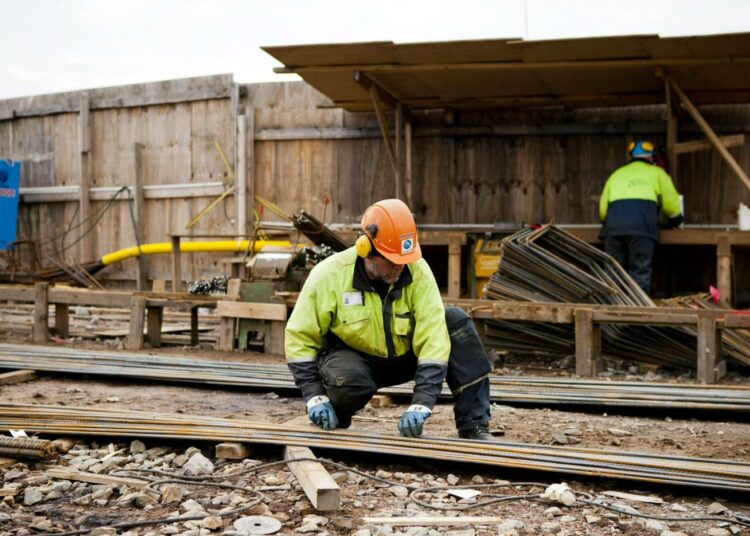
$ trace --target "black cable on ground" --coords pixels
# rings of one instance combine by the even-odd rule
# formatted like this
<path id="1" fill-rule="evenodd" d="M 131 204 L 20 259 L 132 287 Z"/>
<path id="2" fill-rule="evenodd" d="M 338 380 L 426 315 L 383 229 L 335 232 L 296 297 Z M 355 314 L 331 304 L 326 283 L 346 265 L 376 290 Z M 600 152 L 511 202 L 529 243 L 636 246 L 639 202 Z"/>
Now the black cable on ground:
<path id="1" fill-rule="evenodd" d="M 416 504 L 425 508 L 436 510 L 466 511 L 484 507 L 494 504 L 519 500 L 543 500 L 543 493 L 529 493 L 514 495 L 484 494 L 488 499 L 473 504 L 449 505 L 429 503 L 418 497 L 422 494 L 440 492 L 451 490 L 526 487 L 547 489 L 548 484 L 536 482 L 516 482 L 453 486 L 420 487 L 390 480 L 376 476 L 347 465 L 327 459 L 312 457 L 276 461 L 255 465 L 239 472 L 195 476 L 185 475 L 154 469 L 115 469 L 109 475 L 143 473 L 168 477 L 151 481 L 144 487 L 144 491 L 168 483 L 177 483 L 185 485 L 202 486 L 241 490 L 259 497 L 251 503 L 230 511 L 203 514 L 119 523 L 107 527 L 122 529 L 198 520 L 208 517 L 227 517 L 239 514 L 252 508 L 267 498 L 262 492 L 253 488 L 221 483 L 209 482 L 216 479 L 226 480 L 233 479 L 273 467 L 307 461 L 313 461 L 364 477 L 370 480 L 391 486 L 403 486 L 411 491 L 409 499 Z M 619 514 L 670 522 L 693 522 L 702 521 L 723 522 L 750 527 L 750 519 L 730 511 L 731 517 L 707 516 L 686 517 L 676 516 L 661 516 L 623 510 L 594 500 L 591 494 L 570 489 L 575 495 L 575 502 L 612 511 Z M 48 533 L 57 536 L 76 536 L 89 533 L 98 527 L 58 533 Z"/>

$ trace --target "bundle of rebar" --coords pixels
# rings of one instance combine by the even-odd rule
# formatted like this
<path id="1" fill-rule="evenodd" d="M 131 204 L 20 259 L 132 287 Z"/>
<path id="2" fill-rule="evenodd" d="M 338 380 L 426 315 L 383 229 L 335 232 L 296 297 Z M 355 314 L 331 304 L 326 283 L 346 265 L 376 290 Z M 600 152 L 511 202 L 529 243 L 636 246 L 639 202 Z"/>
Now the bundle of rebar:
<path id="1" fill-rule="evenodd" d="M 502 242 L 500 263 L 486 287 L 486 298 L 490 300 L 507 300 L 531 302 L 560 302 L 655 307 L 654 303 L 638 286 L 625 270 L 610 256 L 552 224 L 538 228 L 528 228 L 511 235 Z M 606 356 L 667 366 L 680 369 L 694 369 L 696 365 L 695 352 L 696 344 L 695 331 L 688 328 L 638 326 L 606 324 L 602 327 L 602 352 Z M 574 353 L 574 329 L 572 325 L 555 325 L 533 322 L 488 321 L 486 344 L 499 350 L 523 353 L 542 353 L 562 356 Z"/>
<path id="2" fill-rule="evenodd" d="M 291 374 L 285 364 L 249 363 L 201 359 L 189 359 L 172 356 L 153 354 L 149 355 L 55 347 L 0 344 L 0 369 L 14 369 L 25 368 L 41 371 L 83 375 L 98 375 L 165 382 L 176 382 L 209 385 L 297 391 Z M 690 384 L 653 383 L 553 378 L 504 376 L 490 376 L 490 397 L 494 403 L 517 403 L 550 406 L 562 405 L 620 407 L 632 407 L 699 410 L 715 412 L 750 412 L 750 388 L 735 386 L 705 386 Z M 413 392 L 413 383 L 379 390 L 383 394 L 409 398 Z M 442 394 L 442 398 L 453 398 L 447 387 Z"/>
<path id="3" fill-rule="evenodd" d="M 35 460 L 49 460 L 57 457 L 57 452 L 52 443 L 48 440 L 24 437 L 10 437 L 0 435 L 0 456 L 4 457 Z"/>
<path id="4" fill-rule="evenodd" d="M 153 438 L 300 446 L 391 455 L 519 469 L 651 482 L 655 483 L 748 492 L 750 488 L 750 464 L 740 461 L 694 458 L 601 449 L 581 449 L 509 442 L 492 442 L 433 437 L 409 438 L 393 435 L 358 432 L 354 430 L 325 431 L 282 424 L 272 424 L 243 420 L 190 415 L 50 406 L 0 404 L 0 428 L 18 428 L 48 434 Z"/>

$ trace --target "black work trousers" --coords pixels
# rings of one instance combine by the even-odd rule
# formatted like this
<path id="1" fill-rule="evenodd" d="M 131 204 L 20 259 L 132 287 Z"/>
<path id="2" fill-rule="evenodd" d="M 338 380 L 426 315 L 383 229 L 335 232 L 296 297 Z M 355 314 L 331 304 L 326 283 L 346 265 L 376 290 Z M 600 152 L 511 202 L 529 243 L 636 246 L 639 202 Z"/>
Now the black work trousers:
<path id="1" fill-rule="evenodd" d="M 365 406 L 379 388 L 396 385 L 414 380 L 418 358 L 411 352 L 393 359 L 372 356 L 340 345 L 324 349 L 318 360 L 319 368 L 325 390 L 336 411 L 340 428 L 348 428 L 354 413 Z M 471 430 L 480 424 L 486 424 L 490 418 L 489 379 L 488 375 L 491 371 L 491 364 L 471 318 L 461 308 L 449 307 L 445 311 L 451 346 L 446 381 L 454 397 L 454 412 L 457 431 Z"/>
<path id="2" fill-rule="evenodd" d="M 646 294 L 650 296 L 652 272 L 652 264 L 656 240 L 643 236 L 606 236 L 604 244 L 606 253 L 612 256 L 629 274 Z"/>

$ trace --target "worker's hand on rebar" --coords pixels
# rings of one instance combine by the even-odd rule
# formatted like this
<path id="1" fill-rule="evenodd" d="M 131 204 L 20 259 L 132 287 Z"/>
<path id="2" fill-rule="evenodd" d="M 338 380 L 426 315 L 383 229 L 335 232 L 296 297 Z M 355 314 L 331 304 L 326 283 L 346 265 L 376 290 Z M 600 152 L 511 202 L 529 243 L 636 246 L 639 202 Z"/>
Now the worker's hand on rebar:
<path id="1" fill-rule="evenodd" d="M 338 419 L 333 406 L 327 396 L 322 395 L 314 397 L 307 402 L 307 406 L 308 416 L 311 421 L 318 426 L 326 430 L 331 430 L 338 427 Z"/>
<path id="2" fill-rule="evenodd" d="M 402 415 L 398 424 L 398 429 L 401 435 L 407 437 L 418 437 L 422 435 L 424 423 L 431 414 L 431 410 L 425 406 L 415 404 L 410 406 Z"/>

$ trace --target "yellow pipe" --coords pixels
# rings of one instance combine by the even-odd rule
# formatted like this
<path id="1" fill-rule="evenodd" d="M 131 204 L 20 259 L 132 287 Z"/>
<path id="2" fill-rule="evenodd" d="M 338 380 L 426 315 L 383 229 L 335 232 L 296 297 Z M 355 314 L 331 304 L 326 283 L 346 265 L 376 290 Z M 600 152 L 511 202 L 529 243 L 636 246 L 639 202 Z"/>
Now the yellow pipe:
<path id="1" fill-rule="evenodd" d="M 180 243 L 180 252 L 187 253 L 220 252 L 245 252 L 249 246 L 249 240 L 226 240 L 224 241 L 193 241 Z M 104 255 L 100 261 L 106 266 L 130 258 L 139 257 L 139 246 L 132 246 Z M 172 252 L 172 246 L 169 242 L 144 244 L 140 246 L 140 250 L 144 255 L 170 253 Z M 268 241 L 255 241 L 253 249 L 256 253 L 266 247 L 291 247 L 290 242 L 281 240 Z"/>

